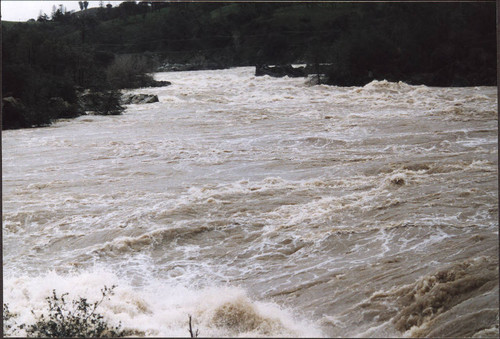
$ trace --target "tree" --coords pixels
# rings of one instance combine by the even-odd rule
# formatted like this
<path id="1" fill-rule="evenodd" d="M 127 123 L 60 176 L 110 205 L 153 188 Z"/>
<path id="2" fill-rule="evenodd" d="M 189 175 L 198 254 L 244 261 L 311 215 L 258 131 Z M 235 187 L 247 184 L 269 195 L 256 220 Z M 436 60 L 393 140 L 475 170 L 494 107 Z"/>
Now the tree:
<path id="1" fill-rule="evenodd" d="M 49 19 L 48 15 L 44 13 L 41 10 L 37 19 L 38 22 L 45 22 L 49 21 Z"/>
<path id="2" fill-rule="evenodd" d="M 60 22 L 64 16 L 63 11 L 62 13 L 61 9 L 57 9 L 53 14 L 51 19 L 56 22 Z"/>

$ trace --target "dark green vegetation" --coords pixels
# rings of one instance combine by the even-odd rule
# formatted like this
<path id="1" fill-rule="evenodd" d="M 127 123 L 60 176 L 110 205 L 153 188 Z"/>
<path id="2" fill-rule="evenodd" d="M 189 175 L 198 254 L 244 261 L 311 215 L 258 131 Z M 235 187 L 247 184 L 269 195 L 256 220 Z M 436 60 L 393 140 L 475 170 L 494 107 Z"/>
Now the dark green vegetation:
<path id="1" fill-rule="evenodd" d="M 190 3 L 130 1 L 113 8 L 92 8 L 71 14 L 59 9 L 50 16 L 40 16 L 37 21 L 15 24 L 3 22 L 3 98 L 8 98 L 3 113 L 3 129 L 44 125 L 57 118 L 77 116 L 82 113 L 77 90 L 90 89 L 98 94 L 104 91 L 116 98 L 116 89 L 155 85 L 153 80 L 145 74 L 165 63 L 190 64 L 192 68 L 221 68 L 246 65 L 311 63 L 313 72 L 325 73 L 327 84 L 346 86 L 363 85 L 375 79 L 439 86 L 463 86 L 496 85 L 496 31 L 495 2 L 440 3 Z M 107 113 L 108 106 L 95 107 L 91 110 Z M 134 67 L 127 66 L 134 57 Z M 121 112 L 117 107 L 111 114 Z"/>
<path id="2" fill-rule="evenodd" d="M 102 315 L 96 312 L 97 308 L 101 305 L 104 300 L 113 294 L 114 286 L 110 288 L 105 286 L 101 290 L 102 296 L 100 300 L 90 304 L 86 299 L 81 297 L 70 302 L 65 299 L 66 293 L 58 297 L 54 289 L 52 296 L 46 298 L 48 304 L 48 308 L 46 314 L 41 314 L 36 316 L 36 320 L 34 324 L 19 324 L 15 323 L 16 315 L 9 311 L 8 305 L 4 304 L 3 309 L 3 313 L 4 335 L 19 335 L 19 331 L 24 329 L 28 337 L 82 337 L 86 338 L 93 337 L 121 337 L 133 334 L 129 331 L 123 330 L 120 324 L 116 326 L 112 326 L 105 321 Z"/>
<path id="3" fill-rule="evenodd" d="M 70 304 L 65 298 L 68 293 L 58 296 L 54 289 L 52 295 L 46 298 L 48 307 L 45 313 L 37 314 L 35 324 L 18 324 L 15 320 L 18 315 L 9 311 L 8 304 L 3 304 L 3 332 L 4 336 L 19 336 L 21 330 L 25 330 L 27 337 L 37 337 L 52 338 L 56 337 L 75 338 L 117 337 L 144 336 L 143 332 L 123 329 L 121 323 L 115 326 L 110 325 L 101 314 L 96 312 L 97 308 L 107 299 L 114 294 L 115 285 L 109 288 L 106 285 L 101 291 L 101 299 L 93 303 L 89 303 L 85 297 L 72 300 Z M 192 316 L 188 314 L 188 330 L 191 338 L 198 337 L 199 333 L 198 328 L 193 332 L 192 321 Z M 35 311 L 31 311 L 35 316 Z"/>

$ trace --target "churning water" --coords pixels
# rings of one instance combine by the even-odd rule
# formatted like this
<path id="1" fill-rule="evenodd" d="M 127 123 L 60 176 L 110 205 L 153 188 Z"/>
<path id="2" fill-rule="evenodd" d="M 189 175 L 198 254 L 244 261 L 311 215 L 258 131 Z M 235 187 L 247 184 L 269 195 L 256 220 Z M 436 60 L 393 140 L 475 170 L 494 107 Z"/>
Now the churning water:
<path id="1" fill-rule="evenodd" d="M 3 246 L 4 300 L 23 322 L 32 322 L 31 309 L 42 310 L 52 290 L 97 301 L 102 286 L 118 285 L 115 296 L 101 306 L 101 312 L 113 323 L 142 332 L 146 336 L 186 336 L 188 313 L 202 336 L 393 336 L 498 336 L 498 241 L 497 102 L 496 87 L 439 88 L 375 81 L 363 87 L 306 86 L 304 79 L 254 77 L 251 66 L 226 70 L 158 73 L 156 78 L 173 82 L 169 87 L 141 89 L 134 92 L 158 94 L 160 103 L 129 106 L 122 116 L 84 116 L 45 128 L 3 131 Z"/>

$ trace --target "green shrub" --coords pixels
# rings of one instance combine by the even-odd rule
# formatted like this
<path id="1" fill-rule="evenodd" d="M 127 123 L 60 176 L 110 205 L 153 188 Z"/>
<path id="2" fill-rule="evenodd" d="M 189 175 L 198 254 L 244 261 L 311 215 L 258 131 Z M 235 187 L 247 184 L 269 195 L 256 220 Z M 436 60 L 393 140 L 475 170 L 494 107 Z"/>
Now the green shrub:
<path id="1" fill-rule="evenodd" d="M 105 299 L 114 294 L 115 284 L 110 288 L 105 286 L 101 291 L 102 295 L 101 299 L 93 303 L 89 303 L 86 298 L 81 297 L 70 302 L 65 299 L 66 292 L 59 297 L 54 289 L 52 296 L 46 298 L 48 305 L 48 311 L 44 314 L 38 315 L 34 324 L 24 324 L 18 325 L 12 320 L 16 315 L 9 311 L 8 305 L 4 304 L 4 311 L 3 315 L 4 325 L 4 334 L 13 335 L 24 329 L 28 337 L 123 337 L 132 333 L 121 328 L 121 323 L 116 326 L 111 325 L 105 321 L 102 315 L 96 312 L 97 308 L 102 304 Z"/>
<path id="2" fill-rule="evenodd" d="M 151 64 L 146 57 L 142 56 L 125 55 L 121 55 L 116 57 L 113 63 L 107 68 L 106 75 L 109 85 L 113 88 L 117 88 L 121 89 L 147 87 L 154 82 L 153 77 L 147 73 L 153 71 Z"/>
<path id="3" fill-rule="evenodd" d="M 100 94 L 98 104 L 94 112 L 100 115 L 118 115 L 122 113 L 124 109 L 120 104 L 121 96 L 121 92 L 114 90 L 110 90 Z"/>
<path id="4" fill-rule="evenodd" d="M 9 334 L 13 335 L 19 330 L 17 329 L 21 329 L 25 326 L 24 325 L 16 326 L 16 323 L 14 319 L 17 315 L 18 314 L 11 313 L 9 309 L 7 304 L 3 304 L 3 331 L 4 335 Z"/>
<path id="5" fill-rule="evenodd" d="M 84 111 L 91 111 L 95 114 L 100 115 L 118 115 L 122 113 L 124 109 L 120 103 L 121 97 L 121 93 L 116 90 L 98 90 L 92 89 L 80 94 L 80 105 Z"/>

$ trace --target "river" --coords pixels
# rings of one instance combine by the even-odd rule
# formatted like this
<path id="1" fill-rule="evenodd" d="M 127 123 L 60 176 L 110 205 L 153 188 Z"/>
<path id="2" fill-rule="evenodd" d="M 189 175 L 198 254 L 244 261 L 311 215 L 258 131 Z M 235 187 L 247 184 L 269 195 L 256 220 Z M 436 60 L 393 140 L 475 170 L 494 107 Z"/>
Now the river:
<path id="1" fill-rule="evenodd" d="M 159 95 L 159 103 L 127 106 L 123 116 L 84 116 L 71 120 L 62 120 L 49 127 L 6 131 L 2 132 L 3 188 L 3 250 L 4 300 L 22 323 L 34 321 L 30 310 L 43 310 L 51 291 L 98 300 L 102 286 L 118 285 L 113 296 L 99 307 L 108 320 L 149 336 L 187 336 L 188 313 L 202 336 L 304 336 L 309 337 L 498 336 L 498 117 L 496 87 L 440 88 L 376 81 L 362 87 L 308 86 L 303 78 L 255 77 L 252 66 L 222 70 L 155 73 L 156 79 L 172 81 L 169 87 L 137 89 L 130 92 Z"/>

